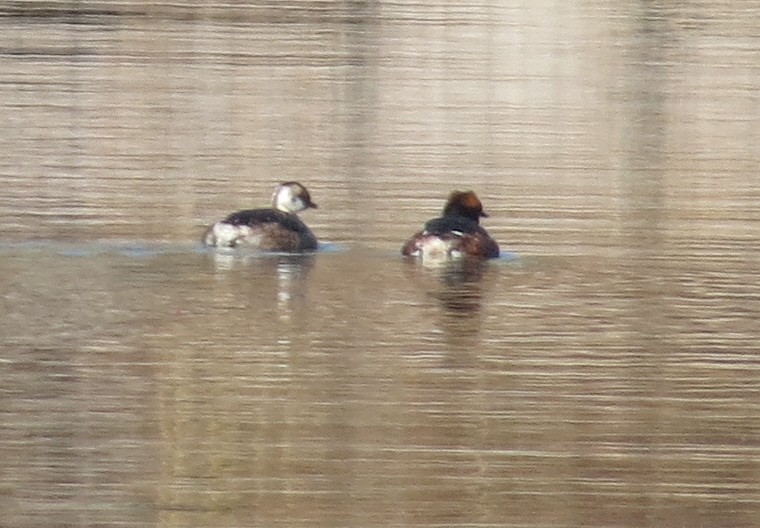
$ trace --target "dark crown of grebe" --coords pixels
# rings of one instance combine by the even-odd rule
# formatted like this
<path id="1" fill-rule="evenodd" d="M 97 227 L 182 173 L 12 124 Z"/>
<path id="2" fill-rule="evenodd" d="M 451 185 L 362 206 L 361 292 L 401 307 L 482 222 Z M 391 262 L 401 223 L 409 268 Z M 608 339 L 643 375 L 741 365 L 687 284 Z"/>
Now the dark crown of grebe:
<path id="1" fill-rule="evenodd" d="M 443 210 L 443 216 L 462 216 L 470 219 L 478 223 L 481 217 L 488 217 L 488 214 L 484 212 L 482 204 L 476 194 L 472 191 L 453 191 L 449 196 L 446 204 Z"/>

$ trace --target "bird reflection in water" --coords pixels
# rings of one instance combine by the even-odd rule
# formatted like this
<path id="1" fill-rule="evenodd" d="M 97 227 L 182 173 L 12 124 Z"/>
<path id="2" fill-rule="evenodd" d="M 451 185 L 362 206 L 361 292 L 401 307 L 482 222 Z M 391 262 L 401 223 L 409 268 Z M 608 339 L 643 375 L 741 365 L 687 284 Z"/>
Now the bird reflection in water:
<path id="1" fill-rule="evenodd" d="M 278 312 L 282 319 L 290 319 L 293 309 L 293 303 L 299 303 L 305 299 L 305 292 L 308 282 L 306 279 L 314 264 L 314 256 L 309 254 L 303 255 L 283 255 L 278 258 L 276 264 L 277 292 L 277 300 Z"/>
<path id="2" fill-rule="evenodd" d="M 419 266 L 415 261 L 407 261 L 409 271 L 416 283 L 432 297 L 438 300 L 446 313 L 458 317 L 465 315 L 474 315 L 480 310 L 482 297 L 482 280 L 489 266 L 486 260 L 465 258 L 467 259 L 453 260 L 443 262 L 436 266 Z"/>
<path id="3" fill-rule="evenodd" d="M 244 293 L 243 298 L 253 301 L 257 306 L 266 307 L 276 306 L 278 319 L 290 320 L 294 312 L 305 300 L 309 274 L 314 264 L 315 257 L 312 253 L 290 254 L 263 253 L 256 251 L 244 251 L 236 250 L 215 250 L 209 253 L 213 256 L 214 266 L 219 278 L 224 279 L 224 283 L 235 288 L 236 293 Z"/>
<path id="4" fill-rule="evenodd" d="M 489 279 L 491 268 L 488 261 L 480 259 L 462 259 L 445 262 L 442 266 L 431 267 L 421 266 L 416 262 L 409 260 L 407 270 L 414 284 L 431 298 L 435 299 L 440 308 L 439 316 L 435 324 L 444 337 L 448 351 L 445 357 L 445 367 L 454 369 L 467 368 L 475 363 L 472 354 L 476 354 L 479 347 L 483 319 L 482 306 L 485 286 L 490 283 Z"/>

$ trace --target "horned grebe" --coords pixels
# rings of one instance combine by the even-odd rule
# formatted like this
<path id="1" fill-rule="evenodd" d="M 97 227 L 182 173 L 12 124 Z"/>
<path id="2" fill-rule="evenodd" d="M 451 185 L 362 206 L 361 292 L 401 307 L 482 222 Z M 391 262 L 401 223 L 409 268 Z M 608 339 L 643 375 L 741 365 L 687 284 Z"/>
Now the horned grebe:
<path id="1" fill-rule="evenodd" d="M 209 227 L 203 238 L 205 245 L 221 247 L 234 247 L 240 245 L 250 246 L 266 251 L 298 252 L 317 249 L 317 239 L 310 229 L 300 220 L 296 213 L 309 208 L 317 208 L 305 187 L 296 181 L 282 183 L 275 188 L 272 200 L 272 208 L 244 210 L 233 213 Z"/>
<path id="2" fill-rule="evenodd" d="M 447 260 L 461 258 L 465 256 L 484 258 L 498 258 L 500 253 L 498 245 L 479 224 L 479 218 L 488 216 L 483 210 L 482 204 L 473 191 L 453 191 L 448 198 L 441 217 L 430 220 L 425 223 L 423 230 L 413 235 L 403 246 L 401 251 L 404 256 L 418 256 L 425 260 Z"/>

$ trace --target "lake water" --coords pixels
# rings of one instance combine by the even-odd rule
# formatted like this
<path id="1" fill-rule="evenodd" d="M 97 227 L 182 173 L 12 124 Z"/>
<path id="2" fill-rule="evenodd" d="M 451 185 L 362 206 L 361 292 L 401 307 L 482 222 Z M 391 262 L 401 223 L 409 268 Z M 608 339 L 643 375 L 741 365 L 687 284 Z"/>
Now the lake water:
<path id="1" fill-rule="evenodd" d="M 300 2 L 277 3 L 9 2 L 0 7 L 0 273 L 3 312 L 0 318 L 0 526 L 522 527 L 746 527 L 760 524 L 760 37 L 760 4 L 737 2 L 646 2 L 620 6 L 598 0 L 520 2 Z M 317 254 L 300 256 L 208 251 L 198 243 L 206 225 L 234 210 L 267 205 L 275 183 L 299 179 L 320 207 L 301 215 L 324 244 Z M 482 222 L 505 251 L 502 259 L 460 269 L 425 269 L 399 258 L 402 240 L 439 212 L 450 189 L 475 189 L 491 216 Z"/>

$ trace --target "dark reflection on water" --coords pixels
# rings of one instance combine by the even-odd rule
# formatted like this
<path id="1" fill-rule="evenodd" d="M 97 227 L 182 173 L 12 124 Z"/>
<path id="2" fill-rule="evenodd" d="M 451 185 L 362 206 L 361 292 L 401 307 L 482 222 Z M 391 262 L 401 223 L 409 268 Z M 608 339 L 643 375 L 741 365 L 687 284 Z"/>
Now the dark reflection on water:
<path id="1" fill-rule="evenodd" d="M 0 526 L 105 526 L 753 526 L 760 503 L 760 393 L 758 389 L 760 214 L 756 8 L 731 3 L 610 6 L 604 3 L 322 3 L 303 0 L 287 4 L 6 2 L 0 9 L 0 147 L 0 281 L 3 315 L 0 319 Z M 320 252 L 298 256 L 209 250 L 196 244 L 205 226 L 229 211 L 267 205 L 274 182 L 295 179 L 305 182 L 321 208 L 303 216 L 321 240 Z M 452 188 L 476 190 L 491 215 L 483 224 L 508 253 L 500 260 L 429 269 L 398 256 L 401 241 L 436 213 Z"/>
<path id="2" fill-rule="evenodd" d="M 406 259 L 405 262 L 410 281 L 419 292 L 424 292 L 439 302 L 446 313 L 450 314 L 455 320 L 473 315 L 480 311 L 484 276 L 489 271 L 489 265 L 494 266 L 493 262 L 470 260 L 451 262 L 431 267 L 424 266 L 414 259 Z M 485 287 L 489 286 L 488 282 Z"/>

